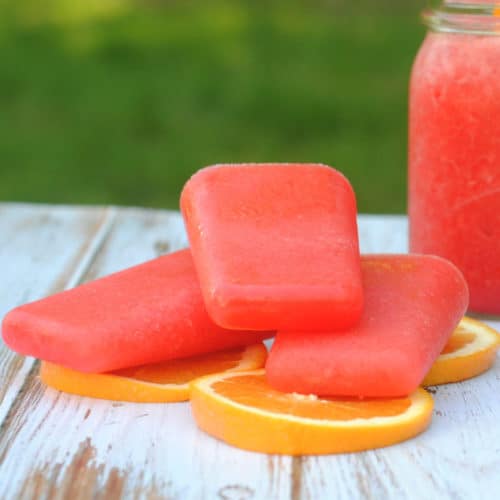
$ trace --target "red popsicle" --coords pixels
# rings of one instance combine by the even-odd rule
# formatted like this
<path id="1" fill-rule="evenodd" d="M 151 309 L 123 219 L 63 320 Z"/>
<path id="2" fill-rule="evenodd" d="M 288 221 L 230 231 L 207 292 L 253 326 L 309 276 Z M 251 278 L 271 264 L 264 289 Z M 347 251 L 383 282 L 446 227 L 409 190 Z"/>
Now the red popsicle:
<path id="1" fill-rule="evenodd" d="M 261 330 L 271 329 L 316 330 L 351 326 L 358 320 L 362 309 L 362 286 L 357 229 L 355 196 L 349 183 L 343 175 L 330 167 L 314 164 L 242 164 L 212 166 L 201 170 L 188 181 L 181 196 L 181 205 L 207 310 L 214 321 L 225 328 Z"/>
<path id="2" fill-rule="evenodd" d="M 189 249 L 162 257 L 35 302 L 18 307 L 5 316 L 2 326 L 2 333 L 6 344 L 14 350 L 26 355 L 30 355 L 83 372 L 101 372 L 194 355 L 257 342 L 272 335 L 264 333 L 227 331 L 214 324 L 206 312 Z"/>
<path id="3" fill-rule="evenodd" d="M 384 256 L 362 256 L 363 277 L 365 296 L 365 308 L 359 324 L 343 331 L 311 333 L 279 332 L 266 365 L 268 382 L 275 388 L 281 391 L 323 395 L 377 397 L 395 397 L 409 394 L 418 387 L 464 314 L 468 304 L 468 290 L 464 278 L 454 265 L 443 259 L 434 256 L 412 255 Z"/>

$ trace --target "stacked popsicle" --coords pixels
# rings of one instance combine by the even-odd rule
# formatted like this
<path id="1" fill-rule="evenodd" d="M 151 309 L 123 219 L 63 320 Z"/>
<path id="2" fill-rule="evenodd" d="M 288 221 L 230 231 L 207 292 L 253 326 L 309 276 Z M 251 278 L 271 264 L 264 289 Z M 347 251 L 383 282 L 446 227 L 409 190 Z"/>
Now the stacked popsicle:
<path id="1" fill-rule="evenodd" d="M 417 388 L 465 312 L 468 302 L 467 286 L 461 274 L 452 264 L 437 257 L 413 255 L 359 257 L 355 195 L 349 183 L 342 174 L 324 165 L 253 165 L 211 166 L 197 173 L 187 184 L 181 196 L 181 206 L 206 306 L 212 318 L 219 324 L 232 329 L 271 329 L 279 331 L 266 367 L 268 382 L 278 390 L 310 394 L 373 397 L 404 396 Z"/>
<path id="2" fill-rule="evenodd" d="M 200 365 L 202 357 L 219 350 L 254 344 L 278 332 L 266 365 L 266 377 L 259 371 L 204 378 L 192 385 L 193 411 L 200 427 L 233 444 L 262 451 L 294 453 L 320 453 L 361 449 L 396 442 L 422 431 L 429 423 L 432 405 L 420 385 L 460 321 L 468 305 L 468 289 L 460 272 L 449 262 L 429 255 L 359 255 L 355 195 L 346 177 L 328 166 L 313 164 L 244 164 L 212 166 L 201 170 L 187 182 L 180 200 L 191 248 L 146 263 L 11 311 L 3 321 L 2 332 L 7 345 L 19 352 L 46 360 L 42 374 L 56 373 L 68 382 L 55 387 L 81 393 L 83 372 L 111 372 L 113 377 L 137 365 L 154 366 L 154 375 L 168 368 L 164 361 L 197 356 L 191 363 Z M 380 418 L 392 418 L 394 429 L 406 418 L 411 424 L 404 432 L 378 440 L 351 441 L 345 422 L 357 417 L 341 418 L 341 425 L 328 427 L 344 434 L 337 444 L 323 445 L 332 434 L 310 435 L 306 445 L 297 407 L 318 400 L 337 417 L 339 404 L 345 409 L 347 397 L 359 420 L 360 403 L 366 412 L 367 398 L 389 398 Z M 300 428 L 281 426 L 285 434 L 273 431 L 279 441 L 252 439 L 250 443 L 227 433 L 244 425 L 248 414 L 255 424 L 268 413 L 275 420 L 285 413 L 285 421 Z M 219 410 L 226 423 L 233 414 L 235 424 L 223 427 L 214 424 Z M 195 377 L 229 368 L 227 364 L 211 365 Z M 258 355 L 259 364 L 237 363 L 240 368 L 258 368 L 265 359 Z M 149 369 L 142 367 L 143 382 L 158 382 L 158 378 L 143 376 Z M 287 395 L 278 412 L 268 401 L 281 401 Z M 395 418 L 394 401 L 398 401 L 400 418 Z M 367 431 L 358 421 L 356 435 Z M 407 416 L 420 410 L 418 419 Z M 365 428 L 375 425 L 368 418 Z M 62 365 L 55 372 L 51 364 Z M 90 390 L 91 395 L 107 394 Z"/>

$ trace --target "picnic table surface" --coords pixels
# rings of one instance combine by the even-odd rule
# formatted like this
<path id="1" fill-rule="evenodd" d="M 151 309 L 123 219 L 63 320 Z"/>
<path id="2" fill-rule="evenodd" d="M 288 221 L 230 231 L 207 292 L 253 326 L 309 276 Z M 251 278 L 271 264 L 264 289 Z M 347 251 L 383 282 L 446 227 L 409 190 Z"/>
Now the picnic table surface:
<path id="1" fill-rule="evenodd" d="M 259 454 L 236 449 L 201 432 L 194 423 L 188 403 L 158 404 L 121 403 L 64 394 L 44 386 L 38 378 L 39 361 L 17 355 L 0 343 L 0 498 L 97 499 L 129 498 L 214 499 L 232 500 L 263 499 L 495 499 L 500 498 L 500 363 L 487 373 L 470 381 L 434 388 L 435 406 L 432 424 L 428 431 L 409 441 L 382 449 L 352 454 L 295 457 Z M 64 206 L 5 203 L 0 205 L 0 318 L 11 308 L 187 246 L 187 240 L 179 212 L 136 208 Z M 365 253 L 401 253 L 407 250 L 407 220 L 405 216 L 361 215 L 359 221 L 361 250 Z M 499 328 L 500 323 L 489 319 L 490 324 Z"/>

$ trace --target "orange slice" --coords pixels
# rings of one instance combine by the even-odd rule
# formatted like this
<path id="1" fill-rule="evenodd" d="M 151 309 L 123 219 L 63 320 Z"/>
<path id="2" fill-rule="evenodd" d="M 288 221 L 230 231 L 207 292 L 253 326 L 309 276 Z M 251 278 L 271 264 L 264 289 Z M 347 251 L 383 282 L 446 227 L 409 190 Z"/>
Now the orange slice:
<path id="1" fill-rule="evenodd" d="M 41 380 L 47 385 L 61 391 L 83 396 L 120 401 L 141 402 L 175 402 L 188 400 L 190 393 L 190 382 L 197 378 L 202 376 L 225 371 L 229 372 L 253 369 L 264 366 L 267 355 L 267 350 L 264 344 L 256 344 L 251 346 L 238 348 L 214 353 L 138 367 L 102 374 L 92 374 L 80 372 L 47 362 L 42 361 L 40 371 Z"/>
<path id="2" fill-rule="evenodd" d="M 461 381 L 474 377 L 488 370 L 496 360 L 496 352 L 500 346 L 500 336 L 494 329 L 479 321 L 464 317 L 454 332 L 440 355 L 423 381 L 423 385 L 437 385 Z"/>
<path id="3" fill-rule="evenodd" d="M 386 446 L 408 439 L 422 432 L 430 423 L 433 406 L 432 396 L 421 388 L 406 398 L 379 400 L 373 399 L 325 398 L 278 392 L 267 385 L 264 369 L 238 373 L 222 373 L 201 378 L 192 382 L 191 399 L 193 414 L 198 426 L 209 434 L 237 447 L 260 452 L 296 455 L 305 454 L 324 454 L 359 451 Z"/>

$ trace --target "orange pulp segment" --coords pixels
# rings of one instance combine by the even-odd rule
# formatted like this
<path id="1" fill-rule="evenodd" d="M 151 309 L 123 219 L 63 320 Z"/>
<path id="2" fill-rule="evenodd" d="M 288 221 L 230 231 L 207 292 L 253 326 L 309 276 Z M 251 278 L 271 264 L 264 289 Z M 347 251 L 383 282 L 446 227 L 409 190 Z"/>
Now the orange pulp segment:
<path id="1" fill-rule="evenodd" d="M 500 336 L 495 330 L 484 323 L 464 316 L 440 355 L 434 363 L 423 382 L 424 386 L 444 384 L 461 381 L 474 377 L 488 370 L 494 363 L 496 356 L 496 352 L 500 346 Z"/>
<path id="2" fill-rule="evenodd" d="M 263 367 L 267 356 L 267 349 L 263 343 L 203 355 L 121 370 L 114 372 L 95 374 L 83 373 L 58 365 L 42 361 L 40 371 L 41 380 L 48 386 L 64 392 L 97 398 L 119 401 L 142 402 L 175 402 L 188 400 L 190 393 L 190 382 L 197 378 L 202 376 L 225 371 L 229 372 L 253 369 Z"/>
<path id="3" fill-rule="evenodd" d="M 422 432 L 430 423 L 433 406 L 432 396 L 420 387 L 408 397 L 389 399 L 323 398 L 276 391 L 267 384 L 264 369 L 238 373 L 222 373 L 200 378 L 192 382 L 191 399 L 193 414 L 198 426 L 207 433 L 237 447 L 260 452 L 295 455 L 352 452 L 387 446 L 410 438 Z"/>

